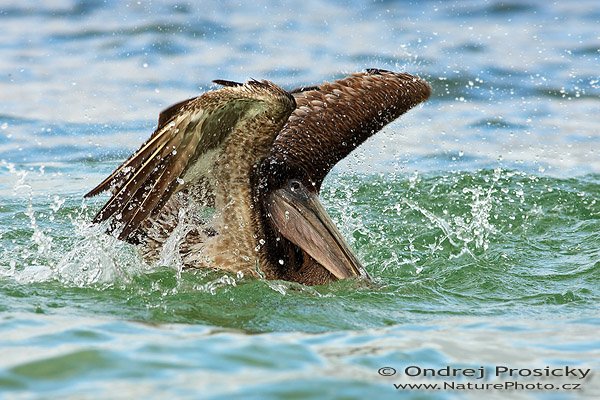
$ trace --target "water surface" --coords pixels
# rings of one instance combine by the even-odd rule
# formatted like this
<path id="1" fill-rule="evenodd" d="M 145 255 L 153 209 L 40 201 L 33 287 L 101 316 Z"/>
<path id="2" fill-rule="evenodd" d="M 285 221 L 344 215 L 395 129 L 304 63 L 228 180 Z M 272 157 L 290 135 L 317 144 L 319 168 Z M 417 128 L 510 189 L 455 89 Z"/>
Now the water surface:
<path id="1" fill-rule="evenodd" d="M 255 2 L 250 6 L 233 2 L 208 2 L 200 7 L 191 2 L 64 2 L 4 2 L 0 7 L 3 39 L 0 43 L 0 391 L 5 398 L 273 398 L 481 398 L 594 398 L 599 395 L 600 163 L 599 11 L 596 2 L 490 1 L 440 2 Z M 415 73 L 432 83 L 432 98 L 383 130 L 335 168 L 323 186 L 323 202 L 374 279 L 372 286 L 352 281 L 316 287 L 243 278 L 204 271 L 182 271 L 174 260 L 147 266 L 132 247 L 117 241 L 89 222 L 105 197 L 83 202 L 82 196 L 150 136 L 160 109 L 211 88 L 212 79 L 270 79 L 287 88 L 329 80 L 370 67 Z M 395 390 L 398 383 L 481 382 L 472 378 L 406 377 L 405 366 L 427 368 L 482 368 L 491 372 L 499 364 L 522 370 L 539 368 L 593 368 L 589 378 L 490 377 L 486 382 L 581 384 L 582 390 Z M 393 377 L 377 373 L 382 366 L 398 370 Z"/>

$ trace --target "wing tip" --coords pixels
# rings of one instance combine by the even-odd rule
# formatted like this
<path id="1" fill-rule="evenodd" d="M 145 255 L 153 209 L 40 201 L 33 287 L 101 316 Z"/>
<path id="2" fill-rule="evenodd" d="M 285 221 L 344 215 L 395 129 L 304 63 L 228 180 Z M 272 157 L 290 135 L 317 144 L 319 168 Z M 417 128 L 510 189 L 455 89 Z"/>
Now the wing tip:
<path id="1" fill-rule="evenodd" d="M 227 87 L 236 87 L 243 86 L 243 83 L 233 81 L 217 79 L 212 81 L 215 84 Z"/>
<path id="2" fill-rule="evenodd" d="M 365 71 L 367 74 L 372 75 L 382 75 L 385 73 L 394 73 L 393 71 L 385 70 L 386 69 L 372 68 L 366 68 Z"/>
<path id="3" fill-rule="evenodd" d="M 430 84 L 425 80 L 418 76 L 413 76 L 413 81 L 412 81 L 415 85 L 417 90 L 418 98 L 417 98 L 419 103 L 423 102 L 429 99 L 432 93 L 432 88 Z"/>
<path id="4" fill-rule="evenodd" d="M 107 190 L 107 188 L 103 185 L 99 185 L 94 188 L 90 190 L 90 191 L 83 195 L 84 198 L 90 198 L 95 196 Z"/>
<path id="5" fill-rule="evenodd" d="M 415 89 L 415 98 L 416 104 L 426 101 L 431 96 L 432 92 L 432 88 L 430 84 L 424 79 L 416 75 L 404 72 L 396 72 L 388 70 L 377 68 L 366 68 L 364 74 L 369 75 L 377 75 L 381 76 L 390 75 L 397 78 L 400 78 L 408 83 L 412 83 L 414 85 L 413 89 Z"/>

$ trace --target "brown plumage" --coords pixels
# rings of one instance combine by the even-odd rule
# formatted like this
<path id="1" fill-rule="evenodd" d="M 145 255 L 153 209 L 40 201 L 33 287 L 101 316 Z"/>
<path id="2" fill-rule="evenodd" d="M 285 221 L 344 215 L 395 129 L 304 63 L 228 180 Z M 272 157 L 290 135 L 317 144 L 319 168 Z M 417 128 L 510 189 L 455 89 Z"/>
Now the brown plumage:
<path id="1" fill-rule="evenodd" d="M 324 256 L 313 250 L 316 246 L 300 240 L 292 240 L 283 233 L 285 222 L 271 218 L 277 207 L 272 205 L 272 194 L 279 189 L 292 184 L 298 185 L 305 196 L 317 197 L 324 178 L 333 166 L 381 128 L 430 96 L 431 90 L 426 82 L 410 74 L 371 69 L 333 82 L 299 89 L 292 91 L 298 105 L 275 140 L 267 158 L 263 161 L 259 174 L 263 184 L 258 186 L 262 193 L 258 195 L 263 201 L 263 216 L 272 223 L 265 225 L 266 242 L 270 252 L 261 252 L 261 264 L 284 265 L 273 275 L 289 280 L 312 284 L 321 284 L 339 278 L 329 269 L 323 268 L 320 261 Z M 347 259 L 347 263 L 356 265 L 360 271 L 358 275 L 367 276 L 352 253 L 337 256 Z M 337 241 L 344 242 L 342 236 L 336 231 Z M 350 250 L 347 245 L 340 247 Z"/>
<path id="2" fill-rule="evenodd" d="M 292 93 L 296 99 L 297 107 L 274 142 L 268 157 L 294 166 L 310 173 L 311 178 L 318 188 L 331 168 L 358 146 L 384 126 L 429 97 L 430 93 L 429 85 L 417 77 L 404 73 L 397 73 L 369 68 L 366 72 L 356 73 L 338 81 L 328 82 Z"/>
<path id="3" fill-rule="evenodd" d="M 250 81 L 246 84 L 210 92 L 196 98 L 186 100 L 170 107 L 160 114 L 158 126 L 151 138 L 135 153 L 100 184 L 85 196 L 90 197 L 107 190 L 113 190 L 113 195 L 95 217 L 93 222 L 100 222 L 115 216 L 119 223 L 111 226 L 110 231 L 120 228 L 119 239 L 131 239 L 136 230 L 145 219 L 158 213 L 173 193 L 184 188 L 186 175 L 195 164 L 202 163 L 211 150 L 220 153 L 231 138 L 231 133 L 237 130 L 245 132 L 243 126 L 247 114 L 252 114 L 264 108 L 265 132 L 257 138 L 268 138 L 255 150 L 253 146 L 247 149 L 253 155 L 252 149 L 259 153 L 256 157 L 264 157 L 269 145 L 295 106 L 293 98 L 283 90 L 269 82 Z M 195 176 L 191 176 L 191 185 L 204 184 L 211 178 L 209 171 L 195 171 Z M 273 125 L 270 132 L 266 131 L 268 125 Z M 212 192 L 212 187 L 205 190 Z"/>
<path id="4" fill-rule="evenodd" d="M 173 105 L 161 113 L 157 129 L 148 141 L 101 184 L 85 196 L 91 196 L 112 189 L 112 197 L 95 217 L 94 222 L 110 220 L 109 231 L 115 231 L 119 238 L 140 244 L 147 258 L 156 260 L 176 235 L 175 248 L 185 266 L 219 268 L 274 279 L 286 279 L 308 284 L 318 284 L 354 276 L 368 278 L 367 274 L 319 202 L 317 195 L 323 180 L 332 167 L 373 134 L 409 109 L 428 98 L 431 89 L 425 82 L 411 75 L 378 70 L 368 70 L 337 81 L 286 92 L 268 81 L 251 81 L 245 84 L 227 81 L 214 81 L 225 87 Z M 207 207 L 214 210 L 212 217 L 201 210 Z"/>

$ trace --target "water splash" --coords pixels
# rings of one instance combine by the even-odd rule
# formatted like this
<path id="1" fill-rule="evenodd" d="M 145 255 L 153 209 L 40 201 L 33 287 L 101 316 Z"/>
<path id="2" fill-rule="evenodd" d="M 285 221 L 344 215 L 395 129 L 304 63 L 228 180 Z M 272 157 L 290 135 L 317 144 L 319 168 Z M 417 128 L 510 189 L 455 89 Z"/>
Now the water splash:
<path id="1" fill-rule="evenodd" d="M 491 221 L 494 204 L 499 201 L 494 195 L 499 191 L 496 187 L 502 176 L 502 168 L 494 170 L 489 186 L 478 185 L 471 187 L 462 187 L 462 193 L 470 196 L 469 213 L 449 215 L 447 210 L 442 211 L 443 216 L 438 215 L 428 209 L 424 206 L 408 199 L 402 199 L 401 203 L 396 205 L 397 213 L 401 212 L 403 204 L 425 216 L 431 223 L 442 231 L 443 235 L 435 238 L 434 242 L 427 245 L 431 254 L 441 251 L 443 243 L 447 242 L 458 251 L 448 255 L 449 259 L 457 258 L 467 254 L 476 259 L 475 251 L 485 251 L 489 248 L 491 236 L 499 232 Z M 414 180 L 410 180 L 410 187 L 414 189 Z"/>
<path id="2" fill-rule="evenodd" d="M 87 206 L 83 201 L 77 216 L 69 216 L 76 239 L 69 251 L 56 261 L 54 269 L 58 280 L 64 283 L 81 287 L 90 286 L 110 286 L 117 282 L 129 282 L 133 276 L 146 272 L 150 272 L 152 268 L 146 264 L 132 247 L 110 235 L 106 234 L 104 225 L 90 224 L 90 215 L 87 211 Z"/>
<path id="3" fill-rule="evenodd" d="M 493 248 L 493 243 L 509 235 L 522 233 L 538 218 L 541 211 L 537 208 L 533 188 L 545 185 L 539 177 L 522 172 L 497 168 L 493 170 L 481 170 L 476 173 L 464 172 L 454 172 L 424 177 L 418 173 L 399 175 L 394 174 L 362 176 L 358 177 L 351 174 L 332 177 L 322 193 L 343 234 L 348 237 L 359 257 L 373 275 L 395 276 L 408 273 L 415 277 L 434 265 L 438 265 L 446 260 L 469 258 L 458 263 L 478 263 L 486 259 L 498 256 Z"/>
<path id="4" fill-rule="evenodd" d="M 38 175 L 44 175 L 44 168 L 40 167 L 38 171 L 18 169 L 14 164 L 2 163 L 13 180 L 12 189 L 11 208 L 13 217 L 13 230 L 4 232 L 2 238 L 11 234 L 12 240 L 3 240 L 0 244 L 1 253 L 5 255 L 0 262 L 0 276 L 9 277 L 21 283 L 43 282 L 52 280 L 79 287 L 90 286 L 109 286 L 116 282 L 127 282 L 135 275 L 150 270 L 150 266 L 144 263 L 130 246 L 105 233 L 105 226 L 91 224 L 91 211 L 85 201 L 70 196 L 62 197 L 58 194 L 46 195 L 51 200 L 47 202 L 42 200 L 30 181 Z M 23 220 L 20 227 L 14 220 Z"/>
<path id="5" fill-rule="evenodd" d="M 19 169 L 13 164 L 4 163 L 12 185 L 11 207 L 14 214 L 23 216 L 23 230 L 16 241 L 0 241 L 0 255 L 6 255 L 0 259 L 0 277 L 10 278 L 19 283 L 56 281 L 69 286 L 103 289 L 134 282 L 137 276 L 154 272 L 166 267 L 175 271 L 176 284 L 168 293 L 173 294 L 179 290 L 182 279 L 183 264 L 179 255 L 179 244 L 191 227 L 185 223 L 178 225 L 161 250 L 158 262 L 151 264 L 146 263 L 137 248 L 106 233 L 106 224 L 95 224 L 91 222 L 96 206 L 89 204 L 78 195 L 61 196 L 57 194 L 40 195 L 30 181 L 45 173 L 43 167 L 36 171 Z M 197 275 L 203 279 L 202 283 L 193 285 L 193 290 L 212 294 L 216 294 L 228 287 L 236 286 L 245 277 L 241 273 L 236 276 L 224 275 L 216 279 L 210 270 Z M 185 214 L 196 211 L 182 208 L 180 212 L 180 220 L 186 220 Z M 11 232 L 1 231 L 0 239 Z M 189 285 L 184 285 L 184 290 L 189 289 Z M 17 226 L 13 223 L 13 233 Z"/>
<path id="6" fill-rule="evenodd" d="M 209 293 L 212 295 L 217 295 L 218 290 L 229 287 L 236 287 L 239 281 L 243 280 L 243 274 L 238 274 L 235 278 L 229 275 L 223 275 L 216 279 L 203 284 L 197 285 L 194 286 L 194 289 L 201 292 Z"/>

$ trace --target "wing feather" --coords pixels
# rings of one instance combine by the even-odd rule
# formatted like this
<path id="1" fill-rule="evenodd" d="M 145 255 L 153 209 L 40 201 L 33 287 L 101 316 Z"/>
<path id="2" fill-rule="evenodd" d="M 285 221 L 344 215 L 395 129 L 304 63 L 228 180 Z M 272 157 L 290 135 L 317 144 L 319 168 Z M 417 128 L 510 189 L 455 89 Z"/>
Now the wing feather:
<path id="1" fill-rule="evenodd" d="M 289 94 L 269 82 L 250 81 L 245 84 L 228 86 L 173 105 L 161 113 L 158 127 L 151 137 L 130 157 L 108 177 L 86 195 L 86 198 L 111 189 L 113 195 L 93 219 L 94 223 L 113 219 L 107 231 L 112 232 L 120 228 L 119 239 L 132 240 L 136 232 L 148 218 L 156 215 L 174 193 L 189 185 L 200 185 L 207 195 L 212 195 L 211 188 L 204 187 L 210 180 L 202 175 L 208 172 L 201 169 L 191 174 L 190 182 L 182 182 L 181 177 L 188 177 L 185 172 L 196 165 L 204 166 L 203 159 L 211 150 L 217 149 L 224 143 L 227 136 L 244 117 L 249 110 L 257 107 L 266 110 L 264 104 L 270 103 L 274 108 L 284 104 L 289 111 L 283 117 L 287 118 L 295 103 Z"/>
<path id="2" fill-rule="evenodd" d="M 145 182 L 156 176 L 156 171 L 162 171 L 166 166 L 165 160 L 175 153 L 184 137 L 177 129 L 166 129 L 156 135 L 156 139 L 150 146 L 144 145 L 137 153 L 144 153 L 138 156 L 139 162 L 136 162 L 136 167 L 129 166 L 132 170 L 128 177 L 124 178 L 121 182 L 116 182 L 114 188 L 113 196 L 105 205 L 95 217 L 94 222 L 100 222 L 115 214 L 116 211 L 128 203 L 135 197 L 139 198 Z M 191 130 L 189 126 L 187 130 Z"/>
<path id="3" fill-rule="evenodd" d="M 179 113 L 183 110 L 185 106 L 189 104 L 197 98 L 190 98 L 174 104 L 170 106 L 159 114 L 159 118 L 158 122 L 157 131 L 161 129 L 169 122 Z"/>
<path id="4" fill-rule="evenodd" d="M 142 222 L 148 217 L 156 214 L 176 190 L 178 186 L 182 186 L 178 181 L 178 179 L 192 157 L 198 145 L 199 135 L 188 134 L 179 136 L 184 142 L 173 146 L 174 150 L 164 156 L 160 161 L 159 167 L 155 168 L 152 175 L 148 176 L 145 182 L 152 182 L 152 186 L 139 188 L 132 202 L 134 206 L 125 209 L 122 214 L 123 228 L 119 234 L 119 239 L 125 239 L 135 232 Z"/>
<path id="5" fill-rule="evenodd" d="M 147 141 L 109 176 L 93 189 L 84 196 L 89 198 L 108 190 L 116 186 L 121 186 L 130 176 L 132 172 L 138 170 L 148 159 L 153 157 L 154 153 L 168 141 L 173 133 L 171 129 L 165 129 L 164 124 L 161 127 L 159 119 L 159 127 Z"/>
<path id="6" fill-rule="evenodd" d="M 375 69 L 370 69 L 330 83 L 326 82 L 320 85 L 296 89 L 292 91 L 297 103 L 297 107 L 276 139 L 266 162 L 276 165 L 284 165 L 287 169 L 308 177 L 318 190 L 323 180 L 332 167 L 368 138 L 377 132 L 384 126 L 429 97 L 431 90 L 426 82 L 415 76 L 404 73 L 398 73 Z"/>

